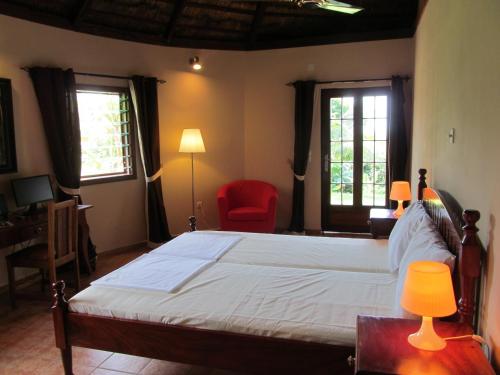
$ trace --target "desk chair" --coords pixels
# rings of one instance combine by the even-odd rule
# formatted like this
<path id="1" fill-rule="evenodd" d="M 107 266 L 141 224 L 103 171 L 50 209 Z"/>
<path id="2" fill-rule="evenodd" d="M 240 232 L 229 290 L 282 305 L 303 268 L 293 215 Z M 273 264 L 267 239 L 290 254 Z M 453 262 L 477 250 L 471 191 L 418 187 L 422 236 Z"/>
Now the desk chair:
<path id="1" fill-rule="evenodd" d="M 6 258 L 9 286 L 10 299 L 12 308 L 16 308 L 15 293 L 16 286 L 15 277 L 15 267 L 38 268 L 42 274 L 42 289 L 43 291 L 44 274 L 48 272 L 50 283 L 56 282 L 56 268 L 70 262 L 74 262 L 74 274 L 75 290 L 79 291 L 80 281 L 78 258 L 78 223 L 77 202 L 76 198 L 58 203 L 48 202 L 48 232 L 47 243 L 33 245 L 9 255 Z"/>

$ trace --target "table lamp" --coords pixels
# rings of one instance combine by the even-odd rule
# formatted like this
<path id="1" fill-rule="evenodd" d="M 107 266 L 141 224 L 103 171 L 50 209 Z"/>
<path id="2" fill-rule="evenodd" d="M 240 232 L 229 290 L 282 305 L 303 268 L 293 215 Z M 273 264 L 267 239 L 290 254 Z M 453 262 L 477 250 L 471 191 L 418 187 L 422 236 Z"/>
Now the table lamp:
<path id="1" fill-rule="evenodd" d="M 449 316 L 457 311 L 452 281 L 449 267 L 442 263 L 431 261 L 418 261 L 410 264 L 407 270 L 407 275 L 404 284 L 402 296 L 400 302 L 401 306 L 406 310 L 417 315 L 422 316 L 422 323 L 419 331 L 408 336 L 408 342 L 413 346 L 419 349 L 434 351 L 438 351 L 446 348 L 446 341 L 437 335 L 433 326 L 433 317 L 440 317 Z"/>
<path id="2" fill-rule="evenodd" d="M 184 129 L 182 135 L 179 150 L 179 152 L 184 153 L 191 153 L 192 180 L 192 216 L 195 217 L 194 194 L 194 153 L 205 153 L 205 148 L 203 140 L 200 129 Z"/>
<path id="3" fill-rule="evenodd" d="M 406 181 L 394 181 L 391 186 L 390 199 L 398 201 L 398 206 L 395 212 L 394 211 L 394 216 L 399 218 L 403 214 L 404 210 L 403 205 L 403 201 L 407 201 L 411 200 L 411 195 L 409 183 Z"/>

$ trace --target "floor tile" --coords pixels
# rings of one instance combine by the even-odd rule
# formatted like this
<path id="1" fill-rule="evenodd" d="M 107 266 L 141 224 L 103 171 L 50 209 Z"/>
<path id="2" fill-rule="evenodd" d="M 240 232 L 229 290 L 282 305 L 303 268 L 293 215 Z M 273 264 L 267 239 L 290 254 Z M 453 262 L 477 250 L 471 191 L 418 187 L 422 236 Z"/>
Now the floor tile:
<path id="1" fill-rule="evenodd" d="M 77 347 L 73 347 L 73 364 L 80 366 L 94 367 L 98 367 L 112 355 L 113 353 L 105 351 Z"/>
<path id="2" fill-rule="evenodd" d="M 92 373 L 92 375 L 129 375 L 132 373 L 128 373 L 117 371 L 105 369 L 97 368 Z"/>
<path id="3" fill-rule="evenodd" d="M 107 369 L 132 373 L 138 373 L 146 367 L 151 361 L 151 359 L 124 354 L 118 353 L 114 353 L 99 366 L 99 368 Z"/>
<path id="4" fill-rule="evenodd" d="M 157 360 L 152 360 L 140 373 L 140 375 L 186 375 L 190 374 L 190 369 L 191 371 L 192 366 L 184 364 L 173 362 Z"/>

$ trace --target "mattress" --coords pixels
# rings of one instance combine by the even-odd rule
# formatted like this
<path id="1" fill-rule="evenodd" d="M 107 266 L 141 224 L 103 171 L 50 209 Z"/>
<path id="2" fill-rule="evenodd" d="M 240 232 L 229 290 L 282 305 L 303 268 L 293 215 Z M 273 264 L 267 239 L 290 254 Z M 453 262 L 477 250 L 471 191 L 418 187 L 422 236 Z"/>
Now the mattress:
<path id="1" fill-rule="evenodd" d="M 232 232 L 223 233 L 237 233 L 243 237 L 232 249 L 221 258 L 219 262 L 302 268 L 340 270 L 346 270 L 362 272 L 376 272 L 389 273 L 388 260 L 388 240 L 323 237 L 301 236 Z"/>
<path id="2" fill-rule="evenodd" d="M 91 286 L 69 300 L 70 311 L 101 316 L 120 318 L 247 334 L 293 339 L 339 345 L 354 346 L 356 318 L 359 314 L 383 316 L 392 316 L 397 276 L 387 273 L 371 273 L 338 271 L 329 269 L 284 267 L 224 262 L 218 262 L 180 288 L 176 293 L 96 286 Z"/>

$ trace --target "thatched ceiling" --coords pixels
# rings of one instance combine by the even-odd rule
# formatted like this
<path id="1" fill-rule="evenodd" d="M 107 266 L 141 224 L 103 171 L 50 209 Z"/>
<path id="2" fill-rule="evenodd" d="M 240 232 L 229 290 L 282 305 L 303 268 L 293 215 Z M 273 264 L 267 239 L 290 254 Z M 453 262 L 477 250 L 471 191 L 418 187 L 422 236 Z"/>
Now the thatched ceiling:
<path id="1" fill-rule="evenodd" d="M 418 0 L 342 0 L 355 5 L 363 6 L 364 10 L 354 15 L 348 15 L 321 9 L 304 9 L 291 2 L 249 2 L 238 0 L 42 0 L 0 0 L 0 13 L 41 23 L 87 33 L 154 44 L 200 48 L 247 50 L 277 48 L 345 42 L 409 37 L 414 34 Z"/>

